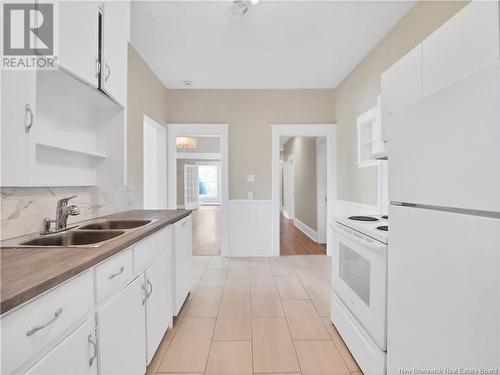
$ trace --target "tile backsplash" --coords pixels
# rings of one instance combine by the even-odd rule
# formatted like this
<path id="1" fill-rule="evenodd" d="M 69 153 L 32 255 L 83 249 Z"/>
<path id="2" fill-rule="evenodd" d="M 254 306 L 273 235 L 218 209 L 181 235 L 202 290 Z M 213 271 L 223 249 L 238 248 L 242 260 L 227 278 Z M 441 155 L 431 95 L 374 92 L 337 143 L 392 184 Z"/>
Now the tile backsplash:
<path id="1" fill-rule="evenodd" d="M 0 239 L 3 240 L 39 231 L 42 218 L 55 218 L 56 204 L 59 199 L 74 195 L 78 196 L 70 201 L 79 207 L 81 213 L 77 216 L 68 217 L 68 223 L 73 223 L 105 215 L 137 208 L 134 204 L 134 191 L 128 186 L 114 186 L 112 187 L 46 187 L 20 188 L 1 188 L 1 226 Z"/>

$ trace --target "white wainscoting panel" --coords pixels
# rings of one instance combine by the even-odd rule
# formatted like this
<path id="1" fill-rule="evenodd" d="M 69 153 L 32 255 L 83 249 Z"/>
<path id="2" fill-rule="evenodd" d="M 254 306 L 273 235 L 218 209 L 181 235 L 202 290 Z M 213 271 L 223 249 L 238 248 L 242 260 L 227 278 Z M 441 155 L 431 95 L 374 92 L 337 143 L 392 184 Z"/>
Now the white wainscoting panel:
<path id="1" fill-rule="evenodd" d="M 229 200 L 229 256 L 236 257 L 272 256 L 272 200 Z"/>

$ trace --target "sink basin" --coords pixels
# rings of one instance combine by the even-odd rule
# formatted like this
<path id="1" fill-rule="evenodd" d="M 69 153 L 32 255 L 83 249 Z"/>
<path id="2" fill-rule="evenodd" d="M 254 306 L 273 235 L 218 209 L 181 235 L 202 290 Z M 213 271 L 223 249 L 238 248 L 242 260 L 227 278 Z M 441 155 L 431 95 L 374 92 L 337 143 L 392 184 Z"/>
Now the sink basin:
<path id="1" fill-rule="evenodd" d="M 125 229 L 131 229 L 140 227 L 148 224 L 152 222 L 152 220 L 108 220 L 90 224 L 80 227 L 80 229 L 95 230 L 104 230 Z"/>
<path id="2" fill-rule="evenodd" d="M 74 230 L 57 234 L 40 237 L 21 243 L 20 246 L 31 246 L 54 247 L 79 246 L 91 245 L 92 246 L 98 246 L 103 242 L 117 237 L 125 233 L 124 231 L 88 231 Z"/>

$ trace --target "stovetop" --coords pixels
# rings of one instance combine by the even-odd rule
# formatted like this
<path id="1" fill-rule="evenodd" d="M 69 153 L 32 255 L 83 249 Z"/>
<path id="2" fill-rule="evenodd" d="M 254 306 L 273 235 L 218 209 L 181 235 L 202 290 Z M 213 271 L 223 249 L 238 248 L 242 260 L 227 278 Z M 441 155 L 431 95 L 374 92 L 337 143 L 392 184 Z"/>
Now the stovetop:
<path id="1" fill-rule="evenodd" d="M 357 216 L 341 217 L 337 218 L 336 221 L 344 225 L 361 233 L 371 237 L 377 240 L 386 244 L 388 243 L 388 227 L 389 221 L 387 215 L 379 216 L 381 215 L 355 215 Z"/>

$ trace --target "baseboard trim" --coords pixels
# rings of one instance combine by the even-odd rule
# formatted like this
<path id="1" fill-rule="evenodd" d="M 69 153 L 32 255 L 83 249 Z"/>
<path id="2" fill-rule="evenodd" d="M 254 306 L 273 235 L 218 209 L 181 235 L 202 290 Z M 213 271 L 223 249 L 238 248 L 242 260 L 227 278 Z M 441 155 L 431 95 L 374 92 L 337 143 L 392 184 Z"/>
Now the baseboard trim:
<path id="1" fill-rule="evenodd" d="M 283 208 L 282 207 L 281 212 L 286 219 L 290 219 L 290 216 L 288 212 Z"/>
<path id="2" fill-rule="evenodd" d="M 319 241 L 318 240 L 317 231 L 314 230 L 296 218 L 294 218 L 293 221 L 295 226 L 300 230 L 312 240 L 315 242 Z"/>

